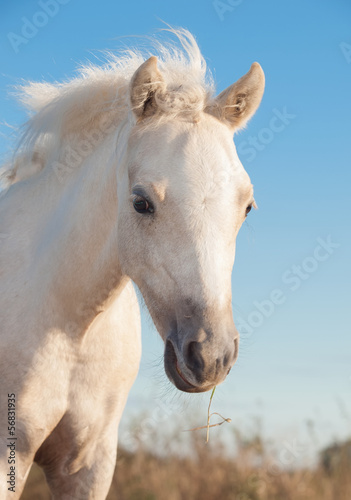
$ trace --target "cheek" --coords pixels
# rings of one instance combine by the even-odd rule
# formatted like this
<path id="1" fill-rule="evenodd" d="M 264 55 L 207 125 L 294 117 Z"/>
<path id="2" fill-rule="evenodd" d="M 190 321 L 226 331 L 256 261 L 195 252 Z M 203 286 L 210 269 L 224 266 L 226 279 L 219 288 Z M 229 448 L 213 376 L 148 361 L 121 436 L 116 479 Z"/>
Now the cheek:
<path id="1" fill-rule="evenodd" d="M 144 220 L 139 215 L 132 212 L 121 214 L 118 226 L 118 234 L 117 238 L 118 252 L 119 259 L 123 272 L 132 278 L 136 283 L 138 277 L 145 275 L 148 269 L 153 270 L 157 265 L 155 261 L 156 254 L 153 250 L 154 247 L 151 228 L 152 221 Z"/>

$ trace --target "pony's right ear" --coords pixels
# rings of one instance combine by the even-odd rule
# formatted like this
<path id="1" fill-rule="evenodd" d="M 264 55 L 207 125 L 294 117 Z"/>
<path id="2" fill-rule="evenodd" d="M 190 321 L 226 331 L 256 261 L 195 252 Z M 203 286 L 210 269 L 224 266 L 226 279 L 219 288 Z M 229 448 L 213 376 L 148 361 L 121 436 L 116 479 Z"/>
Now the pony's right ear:
<path id="1" fill-rule="evenodd" d="M 155 96 L 156 92 L 162 91 L 165 85 L 163 78 L 157 67 L 157 57 L 152 56 L 139 67 L 134 74 L 131 80 L 130 87 L 130 98 L 132 109 L 138 121 L 146 117 L 148 117 L 156 113 L 157 107 Z"/>

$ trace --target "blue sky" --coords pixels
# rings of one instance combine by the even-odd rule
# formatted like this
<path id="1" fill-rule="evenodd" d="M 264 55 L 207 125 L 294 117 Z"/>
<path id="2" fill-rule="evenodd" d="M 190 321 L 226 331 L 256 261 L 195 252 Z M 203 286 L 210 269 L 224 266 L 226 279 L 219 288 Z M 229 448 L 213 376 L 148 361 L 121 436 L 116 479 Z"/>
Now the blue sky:
<path id="1" fill-rule="evenodd" d="M 0 93 L 1 121 L 15 126 L 25 120 L 24 112 L 8 95 L 11 86 L 23 79 L 54 81 L 72 76 L 78 63 L 93 59 L 100 49 L 119 49 L 130 42 L 125 36 L 151 34 L 163 27 L 161 19 L 172 25 L 185 27 L 194 34 L 221 91 L 247 71 L 254 60 L 260 62 L 266 74 L 266 90 L 260 109 L 245 130 L 235 137 L 239 155 L 253 182 L 259 210 L 251 214 L 238 237 L 237 254 L 233 277 L 233 316 L 242 332 L 240 359 L 227 380 L 216 392 L 216 410 L 224 411 L 240 426 L 249 428 L 255 414 L 262 417 L 266 434 L 281 439 L 286 436 L 309 440 L 304 430 L 307 418 L 314 421 L 320 445 L 334 438 L 342 438 L 351 433 L 351 335 L 349 311 L 350 293 L 350 217 L 349 200 L 351 143 L 350 138 L 351 97 L 351 4 L 345 0 L 328 1 L 324 0 L 286 2 L 249 0 L 149 2 L 104 0 L 88 2 L 81 0 L 53 0 L 51 18 L 43 14 L 43 5 L 50 1 L 19 0 L 0 5 Z M 177 397 L 162 371 L 162 345 L 143 312 L 143 359 L 139 377 L 130 395 L 126 416 L 155 404 L 156 397 L 171 406 L 170 401 L 185 402 L 190 409 L 203 410 L 208 402 L 208 395 Z M 0 156 L 4 155 L 10 142 L 8 128 L 0 125 Z M 279 289 L 281 303 L 272 307 L 267 302 Z M 260 310 L 265 300 L 266 317 Z"/>

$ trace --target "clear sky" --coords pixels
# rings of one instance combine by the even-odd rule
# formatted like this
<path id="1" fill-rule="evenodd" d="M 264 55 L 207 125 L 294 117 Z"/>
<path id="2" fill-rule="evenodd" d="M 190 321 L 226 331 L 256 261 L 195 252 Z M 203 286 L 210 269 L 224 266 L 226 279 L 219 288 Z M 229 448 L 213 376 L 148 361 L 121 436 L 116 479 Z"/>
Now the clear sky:
<path id="1" fill-rule="evenodd" d="M 233 302 L 234 318 L 242 334 L 241 351 L 238 362 L 225 383 L 219 387 L 216 396 L 216 409 L 228 414 L 238 424 L 249 429 L 255 415 L 261 416 L 266 435 L 301 439 L 310 446 L 304 430 L 307 419 L 315 422 L 315 433 L 320 444 L 351 434 L 351 344 L 350 311 L 350 199 L 351 171 L 350 166 L 351 66 L 351 4 L 347 0 L 281 1 L 238 0 L 208 1 L 127 1 L 103 0 L 86 2 L 82 0 L 15 0 L 0 3 L 0 105 L 2 121 L 16 126 L 26 118 L 23 111 L 8 95 L 11 86 L 22 79 L 54 81 L 73 76 L 77 63 L 92 60 L 101 49 L 118 49 L 130 42 L 125 36 L 150 35 L 163 26 L 161 21 L 189 29 L 195 36 L 221 91 L 247 71 L 254 60 L 260 62 L 266 74 L 266 90 L 261 106 L 245 131 L 237 135 L 235 140 L 241 160 L 251 177 L 259 210 L 251 214 L 238 237 L 236 262 L 233 274 Z M 139 377 L 131 393 L 126 413 L 127 417 L 142 408 L 156 407 L 158 398 L 175 411 L 171 404 L 185 402 L 190 409 L 207 407 L 208 395 L 178 397 L 163 373 L 161 343 L 143 312 L 143 359 Z M 0 155 L 4 155 L 9 143 L 9 130 L 1 124 Z"/>

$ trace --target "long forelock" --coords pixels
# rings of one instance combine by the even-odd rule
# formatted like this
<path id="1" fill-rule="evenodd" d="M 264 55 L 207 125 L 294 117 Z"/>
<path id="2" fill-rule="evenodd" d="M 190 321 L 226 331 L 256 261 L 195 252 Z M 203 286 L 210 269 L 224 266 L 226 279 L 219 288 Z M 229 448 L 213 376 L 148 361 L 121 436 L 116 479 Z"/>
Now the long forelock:
<path id="1" fill-rule="evenodd" d="M 102 121 L 118 122 L 130 115 L 129 83 L 136 70 L 152 52 L 129 49 L 117 55 L 109 53 L 105 54 L 106 62 L 103 66 L 85 65 L 80 68 L 76 77 L 63 83 L 40 83 L 30 82 L 16 89 L 17 98 L 31 115 L 21 134 L 12 160 L 6 167 L 2 176 L 9 185 L 32 175 L 46 166 L 48 158 L 61 147 L 63 138 L 93 130 L 101 125 Z M 167 92 L 160 96 L 156 96 L 157 103 L 161 111 L 169 118 L 183 117 L 188 120 L 196 120 L 200 112 L 210 105 L 214 94 L 214 87 L 212 78 L 206 67 L 205 61 L 194 38 L 186 29 L 169 29 L 178 39 L 178 44 L 152 40 L 153 55 L 157 54 L 159 67 L 165 82 Z M 151 127 L 155 120 L 147 120 Z"/>

